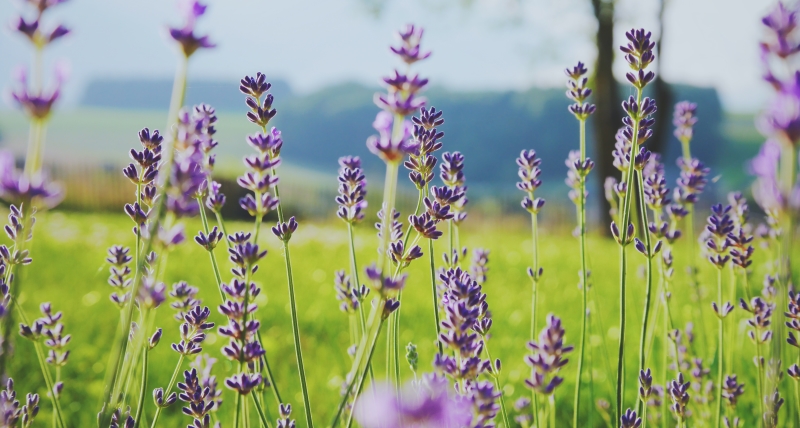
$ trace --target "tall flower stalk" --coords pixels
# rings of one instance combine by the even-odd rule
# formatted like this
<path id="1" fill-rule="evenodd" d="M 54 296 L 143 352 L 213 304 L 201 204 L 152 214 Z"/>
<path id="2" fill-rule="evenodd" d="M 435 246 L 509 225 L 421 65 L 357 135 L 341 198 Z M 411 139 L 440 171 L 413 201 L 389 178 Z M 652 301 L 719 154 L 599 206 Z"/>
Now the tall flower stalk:
<path id="1" fill-rule="evenodd" d="M 586 157 L 586 120 L 595 110 L 595 106 L 586 102 L 592 91 L 587 87 L 588 81 L 587 70 L 583 63 L 579 62 L 575 67 L 565 70 L 569 78 L 567 96 L 575 102 L 568 109 L 579 122 L 579 152 L 571 151 L 567 163 L 569 170 L 567 182 L 573 189 L 570 193 L 570 197 L 576 205 L 578 213 L 578 221 L 580 248 L 580 285 L 582 292 L 581 333 L 574 399 L 573 422 L 573 427 L 577 427 L 580 410 L 582 378 L 586 343 L 588 315 L 587 311 L 588 293 L 588 273 L 586 236 L 587 232 L 586 217 L 586 179 L 595 163 Z"/>
<path id="2" fill-rule="evenodd" d="M 641 29 L 625 33 L 629 44 L 619 47 L 633 72 L 626 73 L 626 77 L 636 89 L 636 98 L 632 96 L 622 104 L 628 116 L 623 119 L 623 128 L 619 134 L 623 146 L 621 151 L 615 151 L 616 162 L 626 165 L 626 170 L 622 182 L 627 188 L 622 205 L 618 226 L 616 221 L 612 221 L 611 229 L 620 249 L 620 335 L 618 353 L 616 392 L 616 417 L 622 416 L 625 371 L 624 362 L 625 347 L 627 296 L 627 269 L 628 265 L 626 247 L 633 241 L 634 227 L 630 220 L 632 207 L 637 198 L 634 189 L 635 169 L 641 171 L 646 161 L 645 157 L 650 155 L 640 145 L 653 134 L 651 128 L 653 121 L 650 116 L 656 111 L 655 102 L 648 97 L 643 97 L 643 89 L 656 77 L 652 71 L 645 71 L 655 58 L 653 51 L 656 42 L 651 42 L 651 33 Z M 647 307 L 645 307 L 644 324 L 646 328 L 649 312 L 649 292 L 652 281 L 651 261 L 648 257 L 647 282 Z M 646 253 L 651 254 L 650 238 L 648 234 L 644 232 Z M 645 350 L 640 346 L 640 365 L 642 365 Z M 642 224 L 647 225 L 645 210 L 641 210 L 643 219 Z M 638 173 L 640 193 L 641 193 L 641 174 Z M 641 206 L 644 206 L 643 196 L 639 195 Z"/>
<path id="3" fill-rule="evenodd" d="M 537 157 L 536 152 L 532 150 L 521 150 L 520 156 L 516 160 L 520 181 L 516 183 L 517 188 L 527 194 L 521 202 L 521 206 L 529 212 L 531 217 L 532 259 L 533 265 L 529 267 L 527 272 L 532 281 L 530 335 L 530 341 L 535 340 L 537 327 L 538 301 L 539 284 L 543 274 L 543 268 L 539 266 L 538 231 L 538 214 L 545 204 L 545 199 L 535 197 L 536 190 L 541 186 L 542 182 L 539 178 L 541 171 L 540 167 L 541 159 Z M 538 395 L 532 391 L 532 402 L 533 419 L 538 427 Z"/>
<path id="4" fill-rule="evenodd" d="M 164 144 L 162 169 L 157 178 L 156 193 L 153 197 L 154 204 L 148 217 L 152 220 L 150 224 L 137 259 L 134 280 L 131 287 L 131 295 L 137 295 L 142 283 L 145 266 L 145 255 L 152 251 L 165 212 L 167 183 L 171 175 L 174 144 L 177 134 L 178 113 L 184 101 L 189 58 L 200 49 L 215 47 L 207 36 L 199 36 L 195 33 L 197 19 L 205 13 L 206 6 L 195 0 L 187 2 L 184 14 L 185 22 L 184 27 L 170 28 L 170 35 L 180 48 L 181 56 L 174 80 L 166 129 L 172 130 Z M 119 329 L 111 354 L 106 378 L 99 421 L 101 427 L 110 423 L 112 414 L 118 403 L 117 398 L 113 393 L 119 381 L 123 358 L 128 351 L 128 334 L 132 320 L 133 304 L 131 299 L 123 310 Z"/>
<path id="5" fill-rule="evenodd" d="M 354 390 L 353 399 L 357 401 L 379 336 L 384 322 L 399 306 L 399 301 L 394 299 L 405 284 L 405 275 L 390 275 L 390 231 L 394 217 L 398 170 L 400 164 L 406 155 L 412 152 L 413 146 L 410 140 L 411 132 L 410 126 L 405 117 L 422 107 L 426 100 L 415 93 L 420 87 L 410 86 L 405 90 L 398 90 L 392 84 L 388 84 L 389 88 L 388 93 L 375 95 L 375 103 L 384 110 L 378 114 L 373 125 L 378 131 L 378 135 L 370 137 L 367 142 L 368 149 L 386 163 L 386 176 L 384 183 L 381 223 L 381 230 L 377 264 L 368 269 L 368 275 L 373 288 L 377 293 L 378 303 L 374 304 L 367 322 L 367 332 L 360 342 L 348 378 L 348 384 L 332 425 L 336 426 L 346 403 Z M 400 46 L 390 48 L 407 66 L 430 56 L 430 52 L 423 52 L 420 47 L 423 29 L 409 25 L 398 33 L 401 42 Z M 396 76 L 400 79 L 409 79 L 409 77 L 396 71 Z M 353 414 L 351 410 L 348 420 L 352 421 Z M 413 78 L 409 81 L 419 80 Z"/>
<path id="6" fill-rule="evenodd" d="M 278 222 L 272 231 L 282 243 L 290 302 L 290 310 L 295 354 L 303 397 L 306 422 L 309 427 L 313 427 L 313 421 L 308 393 L 305 369 L 301 346 L 294 279 L 291 261 L 289 242 L 298 225 L 294 218 L 286 219 L 281 205 L 277 169 L 281 162 L 280 154 L 283 144 L 280 131 L 274 127 L 267 131 L 270 120 L 278 113 L 273 106 L 274 96 L 268 92 L 271 86 L 261 72 L 254 77 L 246 76 L 241 80 L 240 91 L 246 95 L 246 104 L 250 110 L 246 115 L 248 120 L 261 128 L 261 132 L 248 137 L 248 143 L 256 150 L 256 154 L 246 157 L 244 161 L 249 170 L 237 180 L 239 185 L 252 192 L 240 200 L 240 206 L 255 218 L 253 237 L 254 242 L 258 242 L 263 218 L 269 211 L 277 211 Z"/>
<path id="7" fill-rule="evenodd" d="M 719 428 L 721 422 L 722 414 L 722 393 L 725 356 L 724 349 L 725 345 L 724 326 L 724 320 L 733 309 L 733 305 L 729 302 L 723 303 L 723 269 L 730 259 L 729 250 L 730 240 L 729 235 L 733 233 L 734 225 L 729 214 L 731 210 L 730 206 L 723 207 L 720 203 L 712 207 L 712 215 L 708 219 L 708 224 L 706 228 L 706 239 L 705 244 L 709 252 L 708 260 L 717 268 L 717 301 L 711 304 L 718 318 L 717 372 L 716 415 L 714 425 Z"/>

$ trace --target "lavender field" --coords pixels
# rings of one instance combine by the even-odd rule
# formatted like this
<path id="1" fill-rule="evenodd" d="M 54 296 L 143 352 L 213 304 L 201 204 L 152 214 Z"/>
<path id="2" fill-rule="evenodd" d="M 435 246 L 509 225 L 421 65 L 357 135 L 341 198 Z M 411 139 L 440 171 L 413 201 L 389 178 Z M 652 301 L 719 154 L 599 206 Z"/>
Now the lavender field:
<path id="1" fill-rule="evenodd" d="M 176 53 L 173 83 L 99 79 L 86 90 L 84 108 L 60 110 L 69 76 L 65 65 L 44 60 L 51 50 L 74 35 L 59 13 L 80 0 L 29 0 L 19 5 L 11 28 L 31 53 L 28 67 L 19 69 L 8 100 L 18 110 L 0 119 L 0 211 L 6 217 L 0 247 L 0 427 L 201 428 L 432 427 L 800 427 L 800 294 L 795 287 L 800 183 L 798 145 L 800 138 L 800 6 L 792 3 L 765 4 L 754 40 L 764 100 L 755 113 L 725 111 L 716 88 L 668 83 L 662 76 L 667 2 L 658 2 L 658 33 L 638 24 L 620 31 L 615 2 L 590 2 L 597 29 L 593 56 L 558 65 L 564 95 L 545 89 L 462 93 L 437 87 L 425 69 L 439 51 L 421 25 L 408 24 L 386 37 L 390 60 L 377 92 L 353 83 L 292 98 L 289 84 L 260 71 L 243 70 L 230 84 L 192 83 L 199 59 L 220 51 L 216 36 L 228 37 L 240 28 L 207 25 L 215 7 L 196 0 L 180 1 L 180 23 L 166 27 L 164 37 Z M 198 86 L 236 95 L 234 113 L 193 98 Z M 113 103 L 116 86 L 128 86 L 130 103 Z M 122 43 L 105 52 L 112 57 L 129 47 Z M 386 3 L 367 7 L 378 19 Z M 133 104 L 154 109 L 126 111 Z"/>

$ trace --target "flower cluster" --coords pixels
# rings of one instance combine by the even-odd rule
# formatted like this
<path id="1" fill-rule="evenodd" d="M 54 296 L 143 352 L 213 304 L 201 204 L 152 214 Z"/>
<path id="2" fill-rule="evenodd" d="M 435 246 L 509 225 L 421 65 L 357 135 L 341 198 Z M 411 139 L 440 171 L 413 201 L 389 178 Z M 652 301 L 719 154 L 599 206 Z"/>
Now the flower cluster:
<path id="1" fill-rule="evenodd" d="M 445 135 L 436 128 L 444 123 L 443 112 L 433 107 L 426 109 L 422 106 L 418 116 L 412 117 L 413 128 L 412 139 L 413 148 L 403 166 L 410 170 L 409 179 L 420 191 L 424 190 L 434 177 L 434 172 L 437 160 L 433 154 L 442 148 L 441 138 Z"/>
<path id="2" fill-rule="evenodd" d="M 199 36 L 195 34 L 197 20 L 206 12 L 207 6 L 196 0 L 189 0 L 182 3 L 182 10 L 185 21 L 183 27 L 173 27 L 169 29 L 169 34 L 179 45 L 185 58 L 188 58 L 199 49 L 206 49 L 215 47 L 214 43 L 210 41 L 208 35 Z"/>
<path id="3" fill-rule="evenodd" d="M 40 310 L 43 316 L 35 320 L 30 326 L 23 323 L 20 324 L 20 335 L 30 340 L 37 342 L 43 339 L 43 343 L 49 350 L 46 358 L 46 362 L 51 365 L 59 368 L 66 365 L 70 352 L 66 348 L 71 339 L 71 334 L 64 334 L 64 325 L 61 321 L 63 316 L 62 312 L 53 312 L 51 303 L 45 302 L 40 305 Z M 63 388 L 63 382 L 57 382 L 54 386 L 54 392 L 58 396 Z"/>
<path id="4" fill-rule="evenodd" d="M 193 418 L 193 425 L 190 425 L 186 428 L 203 428 L 211 426 L 210 413 L 215 408 L 217 403 L 211 393 L 211 389 L 202 383 L 195 368 L 183 372 L 184 381 L 177 384 L 179 391 L 178 398 L 186 404 L 182 409 L 183 413 Z"/>
<path id="5" fill-rule="evenodd" d="M 411 154 L 421 147 L 411 141 L 411 126 L 405 117 L 422 108 L 427 100 L 419 95 L 428 83 L 428 79 L 422 78 L 395 70 L 393 75 L 382 79 L 387 88 L 387 94 L 376 94 L 374 98 L 375 102 L 383 111 L 379 112 L 373 124 L 378 134 L 367 139 L 367 146 L 371 152 L 388 163 L 399 163 L 406 154 Z M 401 43 L 399 47 L 391 47 L 392 52 L 396 55 L 408 66 L 429 57 L 431 53 L 422 51 L 420 43 L 424 30 L 413 25 L 408 25 L 398 33 Z M 431 128 L 437 126 L 430 122 Z"/>
<path id="6" fill-rule="evenodd" d="M 556 374 L 570 361 L 563 357 L 574 350 L 573 346 L 564 344 L 565 331 L 559 318 L 549 313 L 546 325 L 539 334 L 538 341 L 532 341 L 527 344 L 532 354 L 525 357 L 525 361 L 532 369 L 531 378 L 525 380 L 526 386 L 543 395 L 551 395 L 564 379 Z"/>
<path id="7" fill-rule="evenodd" d="M 338 190 L 339 194 L 335 199 L 339 207 L 337 212 L 337 216 L 346 222 L 353 224 L 359 222 L 364 219 L 367 203 L 366 199 L 367 191 L 366 187 L 367 183 L 363 170 L 361 168 L 361 159 L 356 156 L 347 156 L 339 158 Z"/>
<path id="8" fill-rule="evenodd" d="M 520 181 L 516 183 L 517 188 L 528 194 L 523 199 L 521 203 L 522 207 L 533 214 L 537 214 L 545 204 L 545 199 L 535 197 L 535 193 L 542 183 L 539 177 L 541 173 L 540 165 L 542 160 L 537 157 L 535 150 L 522 150 L 519 157 L 515 160 L 518 166 L 518 174 Z"/>
<path id="9" fill-rule="evenodd" d="M 703 237 L 705 241 L 705 247 L 709 251 L 708 260 L 717 268 L 722 269 L 731 258 L 728 254 L 730 241 L 728 237 L 734 231 L 734 223 L 730 216 L 731 207 L 717 204 L 711 207 L 712 215 L 708 217 L 706 229 Z"/>
<path id="10" fill-rule="evenodd" d="M 371 290 L 364 285 L 356 285 L 352 284 L 350 276 L 346 275 L 344 270 L 340 270 L 335 273 L 335 284 L 336 298 L 341 302 L 340 307 L 341 310 L 346 313 L 352 313 L 358 310 L 361 304 Z"/>
<path id="11" fill-rule="evenodd" d="M 281 162 L 280 154 L 283 143 L 280 131 L 273 126 L 267 133 L 268 122 L 276 115 L 277 110 L 272 107 L 274 97 L 268 92 L 271 87 L 263 74 L 259 72 L 255 77 L 246 76 L 241 80 L 240 91 L 246 95 L 246 103 L 250 110 L 247 114 L 248 120 L 261 127 L 261 132 L 248 136 L 248 144 L 257 152 L 245 158 L 246 173 L 238 178 L 237 182 L 242 187 L 252 192 L 238 201 L 241 207 L 254 217 L 260 219 L 270 211 L 275 210 L 279 205 L 277 194 L 273 196 L 270 192 L 274 189 L 278 182 L 278 178 L 275 171 Z"/>
<path id="12" fill-rule="evenodd" d="M 231 270 L 235 277 L 230 284 L 221 284 L 227 300 L 219 307 L 219 311 L 228 318 L 228 323 L 218 329 L 220 335 L 228 337 L 230 341 L 222 350 L 223 354 L 231 360 L 239 363 L 242 369 L 248 366 L 251 370 L 256 367 L 256 362 L 263 356 L 265 352 L 255 337 L 260 324 L 258 320 L 252 319 L 252 315 L 258 307 L 253 301 L 262 291 L 254 283 L 249 280 L 251 274 L 257 270 L 257 262 L 266 255 L 266 251 L 261 251 L 258 245 L 250 242 L 250 234 L 239 233 L 228 237 L 233 247 L 229 249 L 230 259 L 236 267 Z M 243 371 L 226 379 L 226 385 L 240 394 L 246 395 L 262 382 L 261 374 Z"/>
<path id="13" fill-rule="evenodd" d="M 181 342 L 172 344 L 172 349 L 176 352 L 184 356 L 196 355 L 202 351 L 202 347 L 200 346 L 206 337 L 205 331 L 214 327 L 214 322 L 208 322 L 210 311 L 208 307 L 201 308 L 199 305 L 186 312 L 183 316 L 184 321 L 180 327 L 180 332 Z"/>
<path id="14" fill-rule="evenodd" d="M 366 428 L 398 428 L 412 426 L 454 428 L 469 425 L 471 420 L 469 410 L 470 405 L 466 400 L 450 393 L 446 380 L 439 376 L 425 376 L 422 384 L 411 383 L 405 386 L 398 392 L 394 387 L 377 385 L 372 387 L 371 391 L 366 392 L 356 406 L 355 412 L 358 422 Z"/>
<path id="15" fill-rule="evenodd" d="M 445 152 L 442 156 L 442 163 L 440 166 L 440 178 L 452 194 L 450 205 L 453 216 L 452 220 L 455 225 L 458 225 L 466 219 L 467 215 L 465 211 L 465 206 L 469 203 L 466 196 L 467 188 L 465 185 L 465 177 L 463 172 L 464 164 L 464 156 L 459 152 Z"/>
<path id="16" fill-rule="evenodd" d="M 121 310 L 130 298 L 130 291 L 125 291 L 130 288 L 133 280 L 130 265 L 132 260 L 129 247 L 124 247 L 117 245 L 113 245 L 108 251 L 109 256 L 106 260 L 110 265 L 110 275 L 107 283 L 116 290 L 110 294 L 110 298 Z"/>
<path id="17" fill-rule="evenodd" d="M 28 393 L 22 406 L 16 397 L 16 392 L 14 389 L 14 382 L 12 378 L 8 378 L 5 389 L 0 392 L 0 426 L 7 427 L 15 427 L 20 426 L 23 428 L 29 428 L 33 423 L 39 411 L 39 395 Z"/>
<path id="18" fill-rule="evenodd" d="M 39 173 L 29 176 L 16 168 L 14 156 L 10 151 L 0 150 L 0 198 L 11 205 L 16 205 L 21 212 L 24 206 L 28 211 L 25 215 L 32 215 L 36 210 L 54 207 L 60 203 L 64 197 L 63 188 L 57 183 L 51 182 L 44 173 Z"/>
<path id="19" fill-rule="evenodd" d="M 13 99 L 26 113 L 32 120 L 43 121 L 49 118 L 52 107 L 59 97 L 61 85 L 65 79 L 66 73 L 64 65 L 59 63 L 56 68 L 55 87 L 49 91 L 45 91 L 40 82 L 34 82 L 30 85 L 27 78 L 27 72 L 21 68 L 17 79 L 19 84 L 18 89 L 14 90 L 11 95 Z M 36 17 L 29 21 L 22 16 L 18 16 L 11 28 L 16 31 L 30 41 L 38 55 L 50 44 L 69 34 L 71 30 L 60 24 L 46 28 L 43 24 L 43 18 L 51 8 L 60 4 L 63 0 L 53 1 L 34 1 L 28 2 L 36 8 Z M 40 69 L 33 72 L 38 73 Z"/>
<path id="20" fill-rule="evenodd" d="M 184 110 L 179 115 L 177 137 L 175 143 L 176 151 L 171 172 L 169 190 L 167 196 L 167 208 L 179 217 L 194 216 L 198 214 L 203 200 L 207 198 L 209 177 L 215 162 L 215 157 L 209 153 L 219 144 L 214 138 L 216 131 L 214 124 L 217 120 L 215 110 L 208 105 L 202 104 L 194 106 L 191 112 Z"/>

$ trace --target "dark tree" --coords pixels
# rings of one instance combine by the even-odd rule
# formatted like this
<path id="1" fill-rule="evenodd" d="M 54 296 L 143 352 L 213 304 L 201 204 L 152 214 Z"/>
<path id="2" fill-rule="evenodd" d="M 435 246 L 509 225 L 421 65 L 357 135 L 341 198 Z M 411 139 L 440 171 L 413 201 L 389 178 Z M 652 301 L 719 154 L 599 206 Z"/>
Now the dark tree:
<path id="1" fill-rule="evenodd" d="M 618 83 L 613 76 L 613 62 L 616 48 L 614 42 L 614 0 L 591 0 L 598 27 L 596 36 L 597 60 L 595 67 L 594 102 L 597 108 L 592 120 L 595 137 L 596 147 L 595 155 L 597 165 L 595 178 L 598 188 L 596 195 L 601 204 L 600 217 L 601 225 L 608 225 L 611 221 L 608 203 L 602 195 L 604 194 L 603 184 L 606 177 L 619 175 L 613 164 L 612 153 L 614 148 L 616 131 L 621 126 L 622 112 L 618 97 Z"/>

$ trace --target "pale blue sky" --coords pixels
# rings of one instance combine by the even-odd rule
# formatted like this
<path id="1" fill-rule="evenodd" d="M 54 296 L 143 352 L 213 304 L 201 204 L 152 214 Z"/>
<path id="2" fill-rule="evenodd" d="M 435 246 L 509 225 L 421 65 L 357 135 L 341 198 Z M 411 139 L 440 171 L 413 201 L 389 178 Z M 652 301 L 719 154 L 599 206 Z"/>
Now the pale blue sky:
<path id="1" fill-rule="evenodd" d="M 594 53 L 591 39 L 594 29 L 589 0 L 472 0 L 472 8 L 461 7 L 465 0 L 390 0 L 380 17 L 371 16 L 364 4 L 381 0 L 210 0 L 208 13 L 200 25 L 220 45 L 217 49 L 195 55 L 189 72 L 196 77 L 235 79 L 258 70 L 290 82 L 294 89 L 304 93 L 336 82 L 355 81 L 372 84 L 396 65 L 387 48 L 395 29 L 410 21 L 426 27 L 425 46 L 435 54 L 418 69 L 435 84 L 459 90 L 506 89 L 561 85 L 564 78 L 562 69 L 580 59 L 591 62 Z M 761 82 L 756 43 L 761 34 L 760 17 L 773 2 L 765 0 L 669 0 L 664 51 L 666 64 L 663 75 L 668 81 L 718 87 L 726 108 L 736 111 L 757 111 L 770 94 Z M 87 81 L 95 77 L 171 77 L 177 60 L 165 38 L 166 23 L 179 24 L 175 0 L 73 0 L 53 10 L 50 19 L 63 22 L 76 32 L 47 52 L 48 61 L 66 57 L 71 67 L 71 79 L 65 92 L 68 102 L 75 102 Z M 0 34 L 0 82 L 8 87 L 14 67 L 30 60 L 27 43 L 7 29 Z M 618 0 L 618 37 L 630 26 L 654 27 L 656 0 Z M 21 0 L 0 0 L 0 23 L 9 23 L 23 7 Z M 618 74 L 624 73 L 624 63 L 618 63 Z"/>

